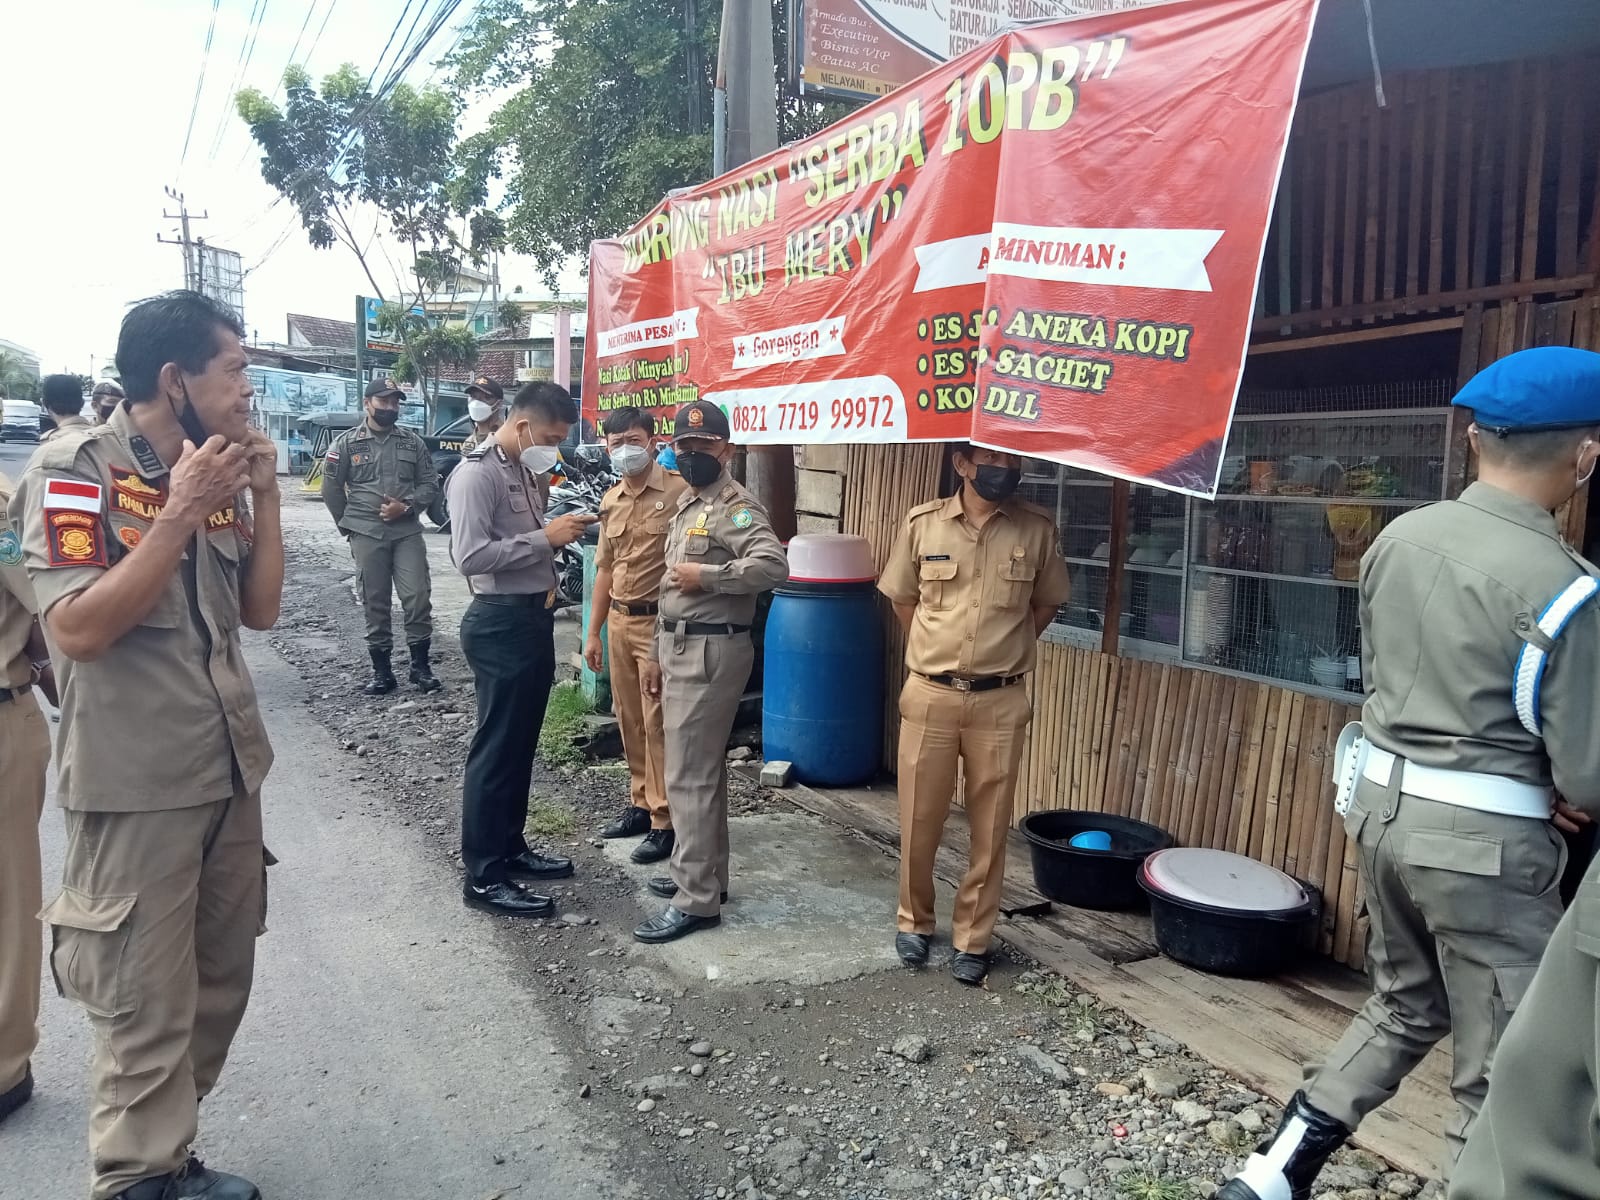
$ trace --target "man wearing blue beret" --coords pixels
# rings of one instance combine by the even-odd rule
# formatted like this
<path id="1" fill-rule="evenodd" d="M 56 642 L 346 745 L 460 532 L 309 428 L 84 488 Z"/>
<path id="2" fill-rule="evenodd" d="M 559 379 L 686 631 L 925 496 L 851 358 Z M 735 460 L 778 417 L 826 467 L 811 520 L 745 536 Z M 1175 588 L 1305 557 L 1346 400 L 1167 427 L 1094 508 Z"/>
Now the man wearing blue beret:
<path id="1" fill-rule="evenodd" d="M 1528 988 L 1562 913 L 1559 891 L 1567 854 L 1562 834 L 1600 814 L 1600 741 L 1596 726 L 1600 676 L 1600 572 L 1565 543 L 1552 514 L 1586 484 L 1600 459 L 1600 354 L 1550 346 L 1510 355 L 1479 373 L 1455 398 L 1470 414 L 1469 438 L 1478 461 L 1478 478 L 1460 497 L 1399 516 L 1382 531 L 1361 563 L 1360 600 L 1365 698 L 1361 722 L 1342 736 L 1334 773 L 1345 830 L 1358 847 L 1370 923 L 1366 961 L 1374 993 L 1289 1104 L 1278 1131 L 1218 1193 L 1219 1200 L 1309 1200 L 1317 1173 L 1365 1115 L 1392 1097 L 1402 1080 L 1446 1034 L 1454 1036 L 1452 1089 L 1459 1111 L 1446 1130 L 1445 1174 L 1453 1168 L 1484 1102 L 1497 1043 Z M 1553 1033 L 1594 1065 L 1594 962 L 1583 1017 L 1555 1017 Z M 1588 1100 L 1553 1094 L 1549 1120 L 1588 1138 L 1594 1109 L 1592 1077 Z M 1472 1197 L 1555 1196 L 1539 1187 L 1474 1192 L 1475 1158 L 1457 1181 Z M 1526 1104 L 1541 1090 L 1534 1080 L 1514 1100 Z"/>

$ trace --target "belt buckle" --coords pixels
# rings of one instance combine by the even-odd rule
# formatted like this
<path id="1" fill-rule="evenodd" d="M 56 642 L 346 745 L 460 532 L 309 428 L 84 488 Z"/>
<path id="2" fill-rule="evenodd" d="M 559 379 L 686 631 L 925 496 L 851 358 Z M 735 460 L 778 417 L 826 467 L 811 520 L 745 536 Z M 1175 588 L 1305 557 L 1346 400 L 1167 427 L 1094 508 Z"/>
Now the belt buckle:
<path id="1" fill-rule="evenodd" d="M 955 676 L 951 676 L 951 687 L 958 692 L 973 692 L 974 682 L 971 678 Z"/>

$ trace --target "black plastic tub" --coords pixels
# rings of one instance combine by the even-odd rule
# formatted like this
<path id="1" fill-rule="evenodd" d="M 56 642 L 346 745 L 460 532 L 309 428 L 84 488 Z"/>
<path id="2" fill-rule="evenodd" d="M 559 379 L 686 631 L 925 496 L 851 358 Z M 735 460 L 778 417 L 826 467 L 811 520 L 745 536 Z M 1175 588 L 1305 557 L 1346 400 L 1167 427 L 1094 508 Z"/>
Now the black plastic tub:
<path id="1" fill-rule="evenodd" d="M 1099 910 L 1142 909 L 1146 899 L 1137 881 L 1138 871 L 1149 854 L 1173 845 L 1173 838 L 1157 826 L 1119 816 L 1072 810 L 1048 810 L 1027 815 L 1019 826 L 1029 845 L 1035 885 L 1047 898 L 1075 907 Z M 1079 849 L 1068 845 L 1072 836 L 1094 830 L 1104 831 L 1112 837 L 1110 850 Z"/>
<path id="2" fill-rule="evenodd" d="M 1207 972 L 1238 977 L 1265 977 L 1283 972 L 1307 951 L 1321 915 L 1321 894 L 1314 886 L 1296 879 L 1305 899 L 1300 903 L 1276 909 L 1229 908 L 1174 895 L 1151 879 L 1149 862 L 1138 870 L 1138 884 L 1148 896 L 1157 946 L 1169 958 Z"/>

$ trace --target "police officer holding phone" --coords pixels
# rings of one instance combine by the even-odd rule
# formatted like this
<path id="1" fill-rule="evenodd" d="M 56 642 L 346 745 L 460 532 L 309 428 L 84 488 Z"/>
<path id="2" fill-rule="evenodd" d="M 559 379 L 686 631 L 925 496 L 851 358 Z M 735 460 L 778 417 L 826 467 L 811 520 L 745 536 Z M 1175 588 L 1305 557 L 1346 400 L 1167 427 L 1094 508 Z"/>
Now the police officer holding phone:
<path id="1" fill-rule="evenodd" d="M 469 582 L 474 598 L 462 620 L 460 642 L 474 677 L 478 724 L 468 752 L 463 784 L 462 854 L 465 871 L 464 900 L 468 906 L 507 916 L 544 917 L 555 911 L 552 898 L 520 886 L 519 880 L 547 880 L 571 876 L 571 860 L 532 851 L 524 838 L 534 755 L 555 673 L 554 619 L 555 551 L 579 539 L 599 518 L 594 514 L 566 514 L 546 521 L 544 502 L 534 480 L 557 462 L 558 447 L 578 417 L 577 405 L 562 386 L 541 382 L 526 385 L 515 395 L 503 426 L 454 470 L 448 481 L 452 560 Z"/>

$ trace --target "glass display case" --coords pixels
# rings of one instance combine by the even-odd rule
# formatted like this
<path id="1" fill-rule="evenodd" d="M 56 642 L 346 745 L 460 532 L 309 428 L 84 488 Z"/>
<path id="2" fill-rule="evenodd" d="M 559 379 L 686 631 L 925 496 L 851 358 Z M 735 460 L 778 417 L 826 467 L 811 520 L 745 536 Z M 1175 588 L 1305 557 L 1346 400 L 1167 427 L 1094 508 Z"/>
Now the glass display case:
<path id="1" fill-rule="evenodd" d="M 1129 488 L 1118 627 L 1120 651 L 1133 656 L 1167 658 L 1321 693 L 1360 693 L 1359 561 L 1378 533 L 1400 514 L 1458 493 L 1466 477 L 1461 432 L 1450 408 L 1435 401 L 1430 407 L 1236 416 L 1215 501 L 1200 501 L 1137 484 Z M 1111 566 L 1113 481 L 1090 473 L 1029 459 L 1020 495 L 1056 515 L 1073 591 L 1045 636 L 1095 649 L 1103 643 Z"/>

